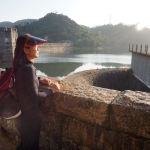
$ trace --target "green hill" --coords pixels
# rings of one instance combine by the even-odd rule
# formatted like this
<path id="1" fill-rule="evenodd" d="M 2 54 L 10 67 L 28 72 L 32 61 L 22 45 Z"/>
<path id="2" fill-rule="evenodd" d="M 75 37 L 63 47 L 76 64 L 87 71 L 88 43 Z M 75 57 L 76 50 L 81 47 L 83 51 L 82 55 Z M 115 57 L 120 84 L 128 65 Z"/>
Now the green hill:
<path id="1" fill-rule="evenodd" d="M 19 20 L 13 23 L 8 21 L 0 22 L 0 27 L 6 27 L 10 28 L 15 26 L 16 25 L 25 25 L 25 24 L 33 22 L 35 19 L 22 19 L 24 20 Z"/>
<path id="2" fill-rule="evenodd" d="M 101 31 L 103 35 L 107 36 L 109 41 L 109 46 L 112 47 L 128 47 L 130 43 L 131 44 L 137 45 L 135 44 L 141 45 L 150 44 L 150 29 L 148 28 L 144 28 L 138 31 L 136 25 L 127 25 L 121 24 L 113 25 L 109 24 L 107 25 L 100 26 L 93 28 L 92 28 L 89 30 L 93 33 Z"/>
<path id="3" fill-rule="evenodd" d="M 15 22 L 15 27 L 17 28 L 19 35 L 23 33 L 29 33 L 36 36 L 43 38 L 47 38 L 49 43 L 50 42 L 55 42 L 53 43 L 59 42 L 63 40 L 68 40 L 73 42 L 74 46 L 79 47 L 100 47 L 114 49 L 118 51 L 116 52 L 122 52 L 124 48 L 126 52 L 127 48 L 128 50 L 129 44 L 148 45 L 146 44 L 150 45 L 150 29 L 148 28 L 144 28 L 141 30 L 137 30 L 136 25 L 126 25 L 119 23 L 121 24 L 114 25 L 110 24 L 99 26 L 92 28 L 91 28 L 77 24 L 76 22 L 72 20 L 68 17 L 62 14 L 50 13 L 37 20 L 33 19 L 29 20 L 30 19 L 26 19 Z M 7 25 L 10 22 L 6 22 Z"/>
<path id="4" fill-rule="evenodd" d="M 69 40 L 73 42 L 74 44 L 74 46 L 81 47 L 94 47 L 105 46 L 107 42 L 107 38 L 100 33 L 102 32 L 99 32 L 95 34 L 91 33 L 86 27 L 79 25 L 77 23 L 66 16 L 62 14 L 50 13 L 45 16 L 44 17 L 34 21 L 31 23 L 30 24 L 28 23 L 22 26 L 23 25 L 18 25 L 14 26 L 17 28 L 19 34 L 25 33 L 29 33 L 36 36 L 43 38 L 47 37 L 49 43 L 50 42 L 59 42 L 63 40 Z"/>
<path id="5" fill-rule="evenodd" d="M 13 23 L 8 21 L 3 21 L 5 22 L 0 22 L 0 27 L 13 27 Z"/>

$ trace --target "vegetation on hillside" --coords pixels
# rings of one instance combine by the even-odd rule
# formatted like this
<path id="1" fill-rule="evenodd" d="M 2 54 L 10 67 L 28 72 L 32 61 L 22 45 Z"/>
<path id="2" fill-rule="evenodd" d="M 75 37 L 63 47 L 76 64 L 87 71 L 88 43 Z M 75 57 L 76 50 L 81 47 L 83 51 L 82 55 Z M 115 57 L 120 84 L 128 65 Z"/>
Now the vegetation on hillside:
<path id="1" fill-rule="evenodd" d="M 20 20 L 16 22 L 15 23 L 15 27 L 17 28 L 19 35 L 23 33 L 29 33 L 36 36 L 43 38 L 47 38 L 49 43 L 50 42 L 59 42 L 63 40 L 67 40 L 73 42 L 74 46 L 79 47 L 104 47 L 117 49 L 120 51 L 125 47 L 126 50 L 130 43 L 131 44 L 146 45 L 150 45 L 150 29 L 148 28 L 144 28 L 141 30 L 137 30 L 136 24 L 134 25 L 125 25 L 121 23 L 116 25 L 109 24 L 100 26 L 97 26 L 93 28 L 85 27 L 87 26 L 80 25 L 63 14 L 50 13 L 45 16 L 44 17 L 37 20 L 35 19 L 30 19 Z M 13 24 L 10 22 L 1 22 L 0 26 L 8 25 L 7 27 L 11 26 Z"/>
<path id="2" fill-rule="evenodd" d="M 108 40 L 105 36 L 104 37 L 100 31 L 96 33 L 92 33 L 85 27 L 77 24 L 77 23 L 66 16 L 61 14 L 51 13 L 48 14 L 38 20 L 36 20 L 29 24 L 29 23 L 26 24 L 22 26 L 23 25 L 18 25 L 14 26 L 17 28 L 19 34 L 24 33 L 30 33 L 30 34 L 44 38 L 47 37 L 49 43 L 50 42 L 59 42 L 63 40 L 68 40 L 73 42 L 74 44 L 74 46 L 81 47 L 102 47 L 106 45 Z"/>
<path id="3" fill-rule="evenodd" d="M 37 19 L 22 19 L 24 20 L 19 20 L 13 23 L 8 21 L 0 22 L 0 27 L 4 27 L 11 28 L 17 25 L 24 25 L 28 23 L 31 23 L 35 20 Z"/>
<path id="4" fill-rule="evenodd" d="M 107 37 L 108 37 L 109 41 L 109 47 L 126 47 L 130 44 L 132 44 L 137 45 L 135 44 L 142 45 L 150 44 L 150 29 L 148 28 L 144 28 L 140 30 L 137 30 L 137 25 L 126 25 L 119 23 L 121 24 L 114 25 L 110 24 L 101 26 L 98 26 L 90 29 L 90 30 L 92 33 L 96 33 L 100 31 L 103 32 L 101 33 Z"/>
<path id="5" fill-rule="evenodd" d="M 0 22 L 0 27 L 13 27 L 13 23 L 8 21 L 3 21 L 5 22 Z"/>

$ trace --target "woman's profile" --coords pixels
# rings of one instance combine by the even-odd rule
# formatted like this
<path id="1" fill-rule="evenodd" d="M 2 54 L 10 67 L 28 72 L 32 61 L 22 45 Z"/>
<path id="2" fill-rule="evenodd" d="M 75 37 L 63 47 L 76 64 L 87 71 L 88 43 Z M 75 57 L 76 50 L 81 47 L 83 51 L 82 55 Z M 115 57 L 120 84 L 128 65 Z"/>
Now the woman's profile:
<path id="1" fill-rule="evenodd" d="M 36 75 L 36 69 L 34 66 L 34 59 L 38 57 L 39 57 L 39 50 L 38 45 L 46 42 L 46 40 L 32 36 L 29 34 L 24 34 L 19 36 L 16 42 L 16 46 L 14 54 L 13 65 L 15 69 L 15 86 L 16 90 L 17 98 L 20 104 L 21 112 L 21 114 L 18 118 L 20 124 L 18 129 L 20 133 L 21 138 L 21 142 L 20 143 L 16 150 L 38 150 L 39 148 L 39 142 L 40 130 L 41 122 L 40 115 L 39 102 L 41 101 L 48 96 L 51 95 L 56 92 L 59 91 L 60 87 L 59 84 L 51 84 L 51 82 L 49 79 L 45 79 L 41 81 L 39 81 Z M 39 89 L 39 82 L 43 82 L 51 87 L 45 91 L 39 92 L 38 87 Z"/>

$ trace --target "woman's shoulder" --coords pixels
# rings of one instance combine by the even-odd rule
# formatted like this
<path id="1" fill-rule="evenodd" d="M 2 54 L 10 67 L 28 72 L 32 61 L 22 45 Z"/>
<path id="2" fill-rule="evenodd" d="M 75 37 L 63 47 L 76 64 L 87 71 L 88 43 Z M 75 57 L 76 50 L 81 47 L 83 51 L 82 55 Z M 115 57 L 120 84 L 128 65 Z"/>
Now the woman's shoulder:
<path id="1" fill-rule="evenodd" d="M 26 64 L 25 64 L 18 67 L 17 70 L 21 70 L 26 71 L 35 70 L 35 66 L 34 68 L 33 64 L 28 64 L 30 63 Z"/>

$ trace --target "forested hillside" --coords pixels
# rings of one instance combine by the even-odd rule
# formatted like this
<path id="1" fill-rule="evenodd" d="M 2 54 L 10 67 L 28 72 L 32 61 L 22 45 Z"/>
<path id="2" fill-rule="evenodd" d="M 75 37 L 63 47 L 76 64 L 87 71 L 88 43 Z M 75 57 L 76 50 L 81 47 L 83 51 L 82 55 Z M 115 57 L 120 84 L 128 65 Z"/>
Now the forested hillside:
<path id="1" fill-rule="evenodd" d="M 121 24 L 114 25 L 110 24 L 99 26 L 92 28 L 91 28 L 77 24 L 76 22 L 72 20 L 68 17 L 62 14 L 50 13 L 39 19 L 27 19 L 16 21 L 15 23 L 7 22 L 2 22 L 0 23 L 0 27 L 3 26 L 10 27 L 14 24 L 17 29 L 20 36 L 21 33 L 29 33 L 36 36 L 43 38 L 47 38 L 49 43 L 50 42 L 59 42 L 63 40 L 68 40 L 72 42 L 73 42 L 74 46 L 79 47 L 96 47 L 111 48 L 118 49 L 118 51 L 121 51 L 124 47 L 126 50 L 130 43 L 131 44 L 146 45 L 150 45 L 150 29 L 148 28 L 144 28 L 141 30 L 137 30 L 137 29 L 136 25 L 126 25 L 119 23 Z"/>
<path id="2" fill-rule="evenodd" d="M 8 21 L 4 21 L 6 22 L 0 22 L 0 27 L 13 27 L 13 23 Z"/>
<path id="3" fill-rule="evenodd" d="M 136 25 L 125 25 L 121 24 L 115 25 L 108 24 L 110 25 L 97 26 L 99 27 L 92 28 L 89 30 L 93 33 L 96 33 L 100 31 L 101 31 L 103 35 L 107 36 L 109 40 L 109 46 L 112 47 L 125 47 L 129 45 L 130 44 L 136 44 L 140 45 L 140 44 L 144 45 L 146 44 L 150 44 L 150 29 L 148 28 L 144 28 L 138 31 Z"/>
<path id="4" fill-rule="evenodd" d="M 74 46 L 81 47 L 103 47 L 108 44 L 108 39 L 104 36 L 103 36 L 101 32 L 92 33 L 85 27 L 77 24 L 77 23 L 66 16 L 61 14 L 51 13 L 50 13 L 45 16 L 44 17 L 34 21 L 32 23 L 23 25 L 18 25 L 14 26 L 17 28 L 19 34 L 24 33 L 29 33 L 33 35 L 38 36 L 43 38 L 46 37 L 48 38 L 48 42 L 59 42 L 63 40 L 69 40 L 73 42 L 74 44 Z"/>
<path id="5" fill-rule="evenodd" d="M 15 26 L 16 25 L 23 25 L 28 24 L 34 21 L 35 20 L 37 19 L 22 19 L 24 20 L 19 20 L 13 23 L 8 21 L 0 22 L 0 27 L 6 27 L 11 28 Z"/>

